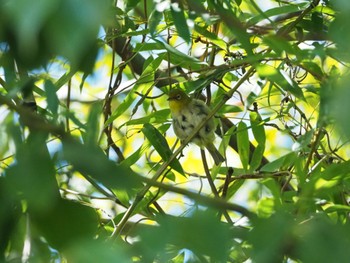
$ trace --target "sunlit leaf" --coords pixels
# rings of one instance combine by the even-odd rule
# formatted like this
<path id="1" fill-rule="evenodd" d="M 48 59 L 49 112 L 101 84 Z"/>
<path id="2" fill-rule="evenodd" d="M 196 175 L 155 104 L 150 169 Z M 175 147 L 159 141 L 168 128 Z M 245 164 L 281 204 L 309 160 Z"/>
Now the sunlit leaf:
<path id="1" fill-rule="evenodd" d="M 260 77 L 266 78 L 270 81 L 276 84 L 282 89 L 287 92 L 289 92 L 293 95 L 300 99 L 301 99 L 305 100 L 304 95 L 301 89 L 294 80 L 287 80 L 285 76 L 277 69 L 274 67 L 265 64 L 261 64 L 256 67 L 258 73 Z"/>
<path id="2" fill-rule="evenodd" d="M 133 125 L 151 123 L 163 123 L 167 121 L 169 117 L 170 111 L 169 109 L 162 109 L 164 110 L 159 110 L 151 113 L 144 117 L 136 119 L 133 119 L 124 123 L 124 125 Z"/>
<path id="3" fill-rule="evenodd" d="M 296 152 L 291 152 L 275 160 L 270 162 L 262 167 L 260 170 L 266 172 L 274 172 L 280 170 L 286 169 L 289 165 L 293 164 L 298 156 Z"/>

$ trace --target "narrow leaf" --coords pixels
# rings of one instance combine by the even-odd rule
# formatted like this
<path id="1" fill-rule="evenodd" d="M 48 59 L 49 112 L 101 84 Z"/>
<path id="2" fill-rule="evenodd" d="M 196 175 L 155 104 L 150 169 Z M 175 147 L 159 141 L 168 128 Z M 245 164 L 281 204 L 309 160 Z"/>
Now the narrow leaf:
<path id="1" fill-rule="evenodd" d="M 178 8 L 174 8 L 174 5 L 171 5 L 171 16 L 172 14 L 174 24 L 180 37 L 183 38 L 188 44 L 191 40 L 191 37 L 189 29 L 187 23 L 184 11 L 182 9 Z"/>
<path id="2" fill-rule="evenodd" d="M 238 124 L 237 131 L 237 137 L 238 151 L 241 161 L 242 165 L 245 170 L 247 170 L 249 162 L 250 145 L 249 140 L 247 125 L 243 122 L 242 121 Z"/>
<path id="3" fill-rule="evenodd" d="M 171 151 L 167 142 L 163 135 L 158 131 L 155 127 L 148 123 L 145 123 L 142 129 L 142 131 L 145 136 L 150 142 L 155 149 L 162 158 L 165 161 L 169 160 L 170 156 L 172 155 L 172 151 Z M 170 167 L 171 167 L 178 172 L 182 174 L 184 174 L 184 172 L 180 163 L 177 159 L 175 159 L 171 162 Z"/>
<path id="4" fill-rule="evenodd" d="M 54 84 L 49 80 L 46 80 L 44 86 L 47 98 L 47 108 L 55 115 L 57 115 L 58 108 L 59 104 L 59 100 L 56 93 L 56 88 Z"/>

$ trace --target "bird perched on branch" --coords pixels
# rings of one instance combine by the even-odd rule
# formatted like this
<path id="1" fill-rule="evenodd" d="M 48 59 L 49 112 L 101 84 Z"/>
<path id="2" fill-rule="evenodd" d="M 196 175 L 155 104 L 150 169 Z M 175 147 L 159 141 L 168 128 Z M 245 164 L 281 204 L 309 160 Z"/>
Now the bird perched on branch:
<path id="1" fill-rule="evenodd" d="M 193 131 L 206 117 L 210 111 L 209 107 L 202 101 L 197 99 L 193 99 L 188 96 L 185 92 L 179 89 L 171 89 L 169 93 L 169 97 L 168 99 L 172 117 L 173 121 L 173 127 L 174 131 L 178 138 L 182 141 L 186 139 Z M 214 132 L 216 127 L 215 123 L 213 118 L 210 118 L 207 122 L 192 139 L 191 142 L 193 142 L 202 148 L 206 148 L 209 152 L 213 158 L 216 165 L 218 165 L 225 160 L 224 158 L 215 147 L 213 143 L 215 136 Z"/>

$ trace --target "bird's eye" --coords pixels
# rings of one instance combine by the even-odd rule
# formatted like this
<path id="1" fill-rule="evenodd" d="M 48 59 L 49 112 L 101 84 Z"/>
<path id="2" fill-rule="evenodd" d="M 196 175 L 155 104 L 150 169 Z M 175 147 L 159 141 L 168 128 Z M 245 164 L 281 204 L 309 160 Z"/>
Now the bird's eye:
<path id="1" fill-rule="evenodd" d="M 179 93 L 176 97 L 177 100 L 181 100 L 181 95 Z"/>

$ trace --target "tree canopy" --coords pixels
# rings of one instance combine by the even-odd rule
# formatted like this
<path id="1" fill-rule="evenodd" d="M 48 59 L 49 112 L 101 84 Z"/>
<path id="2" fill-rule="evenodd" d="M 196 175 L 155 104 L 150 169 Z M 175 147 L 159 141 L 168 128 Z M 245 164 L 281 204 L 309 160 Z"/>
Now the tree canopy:
<path id="1" fill-rule="evenodd" d="M 349 215 L 350 185 L 349 140 L 350 136 L 349 39 L 350 2 L 346 0 L 296 0 L 292 1 L 224 0 L 174 1 L 166 0 L 84 0 L 0 0 L 0 262 L 345 262 L 350 258 Z M 209 154 L 189 141 L 196 135 L 195 131 L 183 142 L 178 141 L 172 129 L 167 93 L 174 88 L 183 89 L 189 96 L 206 101 L 217 124 L 215 145 L 226 160 L 219 165 L 215 165 Z"/>

